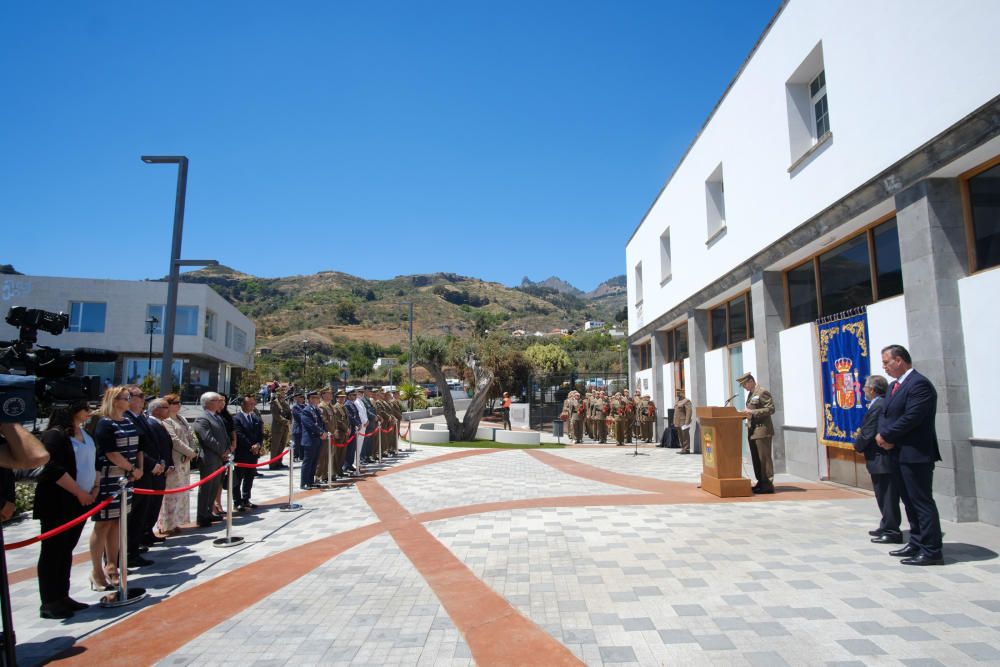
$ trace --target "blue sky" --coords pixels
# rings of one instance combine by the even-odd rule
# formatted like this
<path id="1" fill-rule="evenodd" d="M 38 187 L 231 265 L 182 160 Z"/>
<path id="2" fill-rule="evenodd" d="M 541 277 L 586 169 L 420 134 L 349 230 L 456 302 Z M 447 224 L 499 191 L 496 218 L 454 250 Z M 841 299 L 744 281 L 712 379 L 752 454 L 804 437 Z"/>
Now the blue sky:
<path id="1" fill-rule="evenodd" d="M 10 2 L 0 5 L 0 67 L 5 101 L 0 106 L 0 218 L 4 232 L 0 260 L 28 274 L 137 279 L 167 274 L 176 168 L 141 163 L 140 154 L 184 154 L 191 158 L 183 256 L 214 259 L 248 273 L 271 277 L 335 269 L 375 280 L 403 274 L 449 271 L 509 284 L 556 275 L 586 290 L 624 271 L 624 244 L 775 11 L 779 0 L 662 1 L 407 2 Z"/>

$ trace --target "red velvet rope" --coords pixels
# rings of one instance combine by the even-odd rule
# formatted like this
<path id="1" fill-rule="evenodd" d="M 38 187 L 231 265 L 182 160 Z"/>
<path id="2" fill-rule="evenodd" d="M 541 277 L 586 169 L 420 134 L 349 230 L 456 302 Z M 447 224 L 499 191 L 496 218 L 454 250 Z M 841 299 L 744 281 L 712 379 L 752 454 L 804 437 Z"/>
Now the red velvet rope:
<path id="1" fill-rule="evenodd" d="M 67 523 L 36 536 L 29 539 L 13 543 L 9 543 L 4 546 L 5 551 L 21 548 L 52 537 L 59 534 L 84 521 L 106 507 L 117 497 L 117 493 L 99 503 L 89 511 Z"/>
<path id="2" fill-rule="evenodd" d="M 164 490 L 158 490 L 139 488 L 134 488 L 133 492 L 138 495 L 166 495 L 184 492 L 195 488 L 218 476 L 224 472 L 226 468 L 224 464 L 209 475 L 201 478 L 199 481 L 184 487 L 173 488 Z"/>
<path id="3" fill-rule="evenodd" d="M 242 468 L 257 468 L 269 465 L 282 459 L 288 452 L 287 448 L 283 452 L 271 459 L 260 463 L 255 464 L 249 463 L 236 463 L 235 466 Z"/>

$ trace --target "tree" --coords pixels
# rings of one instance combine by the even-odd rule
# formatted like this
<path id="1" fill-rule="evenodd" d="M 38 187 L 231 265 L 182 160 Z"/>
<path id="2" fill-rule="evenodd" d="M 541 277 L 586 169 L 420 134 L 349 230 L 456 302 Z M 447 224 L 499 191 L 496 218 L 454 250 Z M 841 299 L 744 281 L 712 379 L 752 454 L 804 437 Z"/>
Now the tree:
<path id="1" fill-rule="evenodd" d="M 530 346 L 525 350 L 524 355 L 535 371 L 541 375 L 553 375 L 563 373 L 569 370 L 572 365 L 572 361 L 566 351 L 560 346 L 553 344 L 535 344 Z"/>
<path id="2" fill-rule="evenodd" d="M 491 353 L 484 344 L 484 339 L 472 339 L 461 341 L 437 337 L 418 336 L 414 342 L 414 352 L 415 362 L 427 370 L 434 378 L 443 399 L 444 414 L 449 431 L 449 436 L 452 441 L 473 441 L 489 395 L 489 389 L 494 379 L 493 371 L 482 361 L 483 353 Z M 448 387 L 444 370 L 445 366 L 456 366 L 468 368 L 473 377 L 475 392 L 462 421 L 458 421 L 454 401 Z"/>

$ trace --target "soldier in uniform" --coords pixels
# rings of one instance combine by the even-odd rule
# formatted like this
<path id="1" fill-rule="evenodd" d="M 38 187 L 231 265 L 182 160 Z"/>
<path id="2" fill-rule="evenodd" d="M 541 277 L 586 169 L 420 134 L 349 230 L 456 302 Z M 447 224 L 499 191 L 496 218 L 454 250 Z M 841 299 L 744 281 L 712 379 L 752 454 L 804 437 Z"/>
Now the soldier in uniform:
<path id="1" fill-rule="evenodd" d="M 403 415 L 403 407 L 398 397 L 398 391 L 388 393 L 388 402 L 393 422 L 392 432 L 390 434 L 390 444 L 392 456 L 398 456 L 399 438 L 399 431 Z"/>
<path id="2" fill-rule="evenodd" d="M 610 402 L 606 393 L 604 390 L 599 390 L 598 397 L 597 408 L 595 412 L 596 416 L 596 425 L 598 441 L 602 444 L 606 444 L 608 436 L 608 420 L 610 416 L 611 409 Z"/>
<path id="3" fill-rule="evenodd" d="M 332 411 L 333 395 L 332 389 L 328 387 L 321 390 L 320 395 L 321 400 L 318 406 L 321 415 L 323 428 L 329 434 L 333 432 L 333 415 Z M 316 473 L 316 478 L 320 479 L 324 482 L 330 482 L 334 481 L 336 477 L 335 472 L 333 479 L 328 479 L 328 471 L 331 445 L 329 438 L 322 444 L 317 460 Z"/>
<path id="4" fill-rule="evenodd" d="M 283 452 L 289 441 L 289 422 L 291 418 L 291 410 L 280 389 L 274 389 L 269 405 L 272 422 L 271 423 L 270 440 L 269 444 L 270 458 L 273 459 Z M 271 470 L 284 469 L 288 467 L 279 460 L 268 465 Z"/>
<path id="5" fill-rule="evenodd" d="M 291 406 L 292 426 L 293 452 L 293 456 L 296 461 L 303 461 L 303 455 L 301 416 L 304 410 L 308 408 L 305 399 L 305 393 L 301 391 L 295 391 L 292 396 L 294 402 Z"/>
<path id="6" fill-rule="evenodd" d="M 375 436 L 375 444 L 374 451 L 380 461 L 389 454 L 388 439 L 389 434 L 387 431 L 392 424 L 392 418 L 391 411 L 388 404 L 385 400 L 385 396 L 383 392 L 379 390 L 375 390 L 373 404 L 376 409 L 379 425 L 379 431 Z"/>
<path id="7" fill-rule="evenodd" d="M 642 411 L 640 421 L 643 440 L 648 443 L 653 442 L 654 430 L 654 425 L 656 421 L 657 415 L 656 407 L 654 401 L 647 396 L 642 398 L 646 406 Z"/>
<path id="8" fill-rule="evenodd" d="M 623 407 L 622 396 L 620 392 L 616 392 L 611 398 L 609 404 L 609 417 L 612 434 L 618 446 L 624 445 L 623 420 Z"/>
<path id="9" fill-rule="evenodd" d="M 586 391 L 582 403 L 584 411 L 583 414 L 583 423 L 586 437 L 591 440 L 595 440 L 593 432 L 592 423 L 593 396 L 591 391 Z"/>
<path id="10" fill-rule="evenodd" d="M 336 394 L 336 403 L 330 407 L 333 421 L 331 433 L 334 445 L 332 453 L 334 458 L 334 477 L 344 476 L 343 470 L 347 441 L 352 431 L 348 411 L 345 406 L 346 398 L 346 393 L 342 390 Z"/>
<path id="11" fill-rule="evenodd" d="M 691 401 L 685 397 L 685 393 L 683 388 L 679 388 L 675 391 L 676 399 L 674 410 L 673 425 L 676 427 L 681 447 L 679 454 L 690 454 L 690 425 L 692 420 L 693 412 Z"/>
<path id="12" fill-rule="evenodd" d="M 569 414 L 569 437 L 579 445 L 583 439 L 583 417 L 585 410 L 584 404 L 580 399 L 580 395 L 578 391 L 574 391 L 570 394 L 573 399 L 572 409 Z"/>
<path id="13" fill-rule="evenodd" d="M 739 377 L 737 381 L 743 389 L 749 392 L 743 413 L 748 420 L 748 436 L 753 467 L 757 483 L 753 488 L 753 493 L 774 494 L 772 450 L 773 425 L 771 416 L 776 410 L 771 394 L 765 389 L 757 384 L 752 374 L 748 372 Z"/>

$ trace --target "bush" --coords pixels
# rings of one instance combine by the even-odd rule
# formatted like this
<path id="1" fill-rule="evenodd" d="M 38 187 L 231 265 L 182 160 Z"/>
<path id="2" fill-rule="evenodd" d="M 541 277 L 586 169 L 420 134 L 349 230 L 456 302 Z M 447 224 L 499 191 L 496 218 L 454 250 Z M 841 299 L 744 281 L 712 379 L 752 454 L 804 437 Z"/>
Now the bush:
<path id="1" fill-rule="evenodd" d="M 16 498 L 15 503 L 16 509 L 16 513 L 29 512 L 33 509 L 34 500 L 35 496 L 36 484 L 27 482 L 16 482 L 15 494 Z"/>
<path id="2" fill-rule="evenodd" d="M 431 399 L 427 400 L 427 407 L 443 407 L 443 398 L 439 396 Z"/>
<path id="3" fill-rule="evenodd" d="M 428 407 L 428 401 L 425 397 L 417 395 L 419 396 L 414 397 L 412 402 L 413 404 L 413 410 L 420 410 L 424 409 Z"/>

